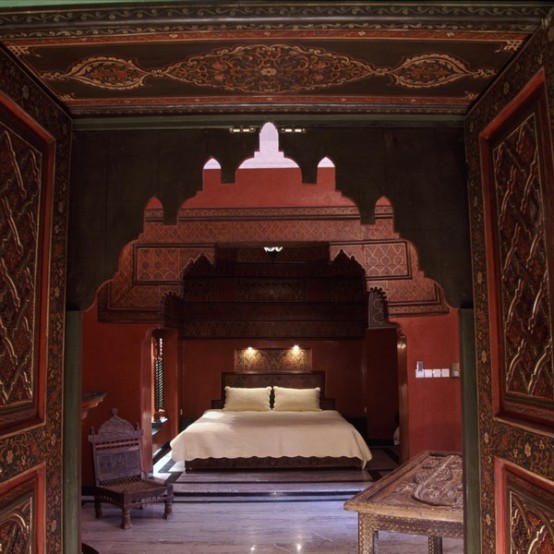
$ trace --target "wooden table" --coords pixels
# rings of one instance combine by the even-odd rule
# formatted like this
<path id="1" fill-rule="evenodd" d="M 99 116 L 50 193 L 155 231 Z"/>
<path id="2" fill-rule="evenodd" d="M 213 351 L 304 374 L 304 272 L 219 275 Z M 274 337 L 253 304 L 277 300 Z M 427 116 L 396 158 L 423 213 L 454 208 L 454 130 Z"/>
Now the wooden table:
<path id="1" fill-rule="evenodd" d="M 344 508 L 358 513 L 359 554 L 377 554 L 379 530 L 411 534 L 425 535 L 429 537 L 429 554 L 442 554 L 442 537 L 463 538 L 463 502 L 462 459 L 460 454 L 454 453 L 425 451 L 345 502 Z"/>

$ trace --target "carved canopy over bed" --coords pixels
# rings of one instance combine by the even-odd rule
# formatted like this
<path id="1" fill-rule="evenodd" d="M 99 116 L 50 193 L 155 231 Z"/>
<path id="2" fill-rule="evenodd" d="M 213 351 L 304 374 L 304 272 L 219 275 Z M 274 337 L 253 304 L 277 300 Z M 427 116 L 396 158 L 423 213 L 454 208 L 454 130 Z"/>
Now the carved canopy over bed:
<path id="1" fill-rule="evenodd" d="M 179 329 L 182 340 L 245 339 L 254 347 L 259 340 L 283 341 L 310 339 L 347 340 L 363 338 L 369 323 L 368 294 L 364 269 L 355 259 L 341 252 L 331 261 L 329 243 L 286 243 L 276 256 L 269 256 L 262 244 L 217 245 L 213 262 L 202 255 L 184 270 L 182 296 L 166 295 L 163 306 L 164 324 Z M 334 408 L 334 401 L 326 397 L 324 372 L 312 371 L 311 354 L 301 364 L 299 358 L 287 355 L 278 347 L 257 349 L 254 358 L 235 354 L 234 372 L 221 373 L 221 395 L 202 416 L 171 441 L 173 460 L 184 460 L 186 469 L 274 467 L 364 467 L 371 455 L 361 435 Z"/>
<path id="2" fill-rule="evenodd" d="M 335 410 L 333 400 L 325 397 L 325 377 L 323 372 L 295 373 L 222 373 L 222 398 L 212 402 L 213 407 L 171 441 L 172 456 L 175 461 L 184 460 L 186 469 L 296 468 L 331 467 L 354 467 L 363 468 L 371 458 L 371 453 L 359 432 Z"/>
<path id="3" fill-rule="evenodd" d="M 162 309 L 163 321 L 166 326 L 179 329 L 183 339 L 245 338 L 250 339 L 317 338 L 349 339 L 362 337 L 368 326 L 368 299 L 365 271 L 357 261 L 342 251 L 331 261 L 329 243 L 286 244 L 276 259 L 270 258 L 261 245 L 235 247 L 222 245 L 216 247 L 214 264 L 203 254 L 186 267 L 183 273 L 182 292 L 181 296 L 171 293 L 164 297 Z"/>

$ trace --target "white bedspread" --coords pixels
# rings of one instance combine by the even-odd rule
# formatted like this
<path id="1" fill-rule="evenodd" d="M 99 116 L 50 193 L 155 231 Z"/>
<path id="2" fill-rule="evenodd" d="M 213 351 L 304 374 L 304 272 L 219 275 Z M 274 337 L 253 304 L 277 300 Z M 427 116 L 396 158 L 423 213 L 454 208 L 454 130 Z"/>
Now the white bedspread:
<path id="1" fill-rule="evenodd" d="M 244 411 L 227 411 L 214 409 L 206 411 L 201 418 L 188 427 L 170 442 L 174 461 L 213 458 L 264 457 L 348 457 L 362 459 L 362 467 L 373 457 L 359 432 L 335 410 L 328 410 L 304 412 Z"/>

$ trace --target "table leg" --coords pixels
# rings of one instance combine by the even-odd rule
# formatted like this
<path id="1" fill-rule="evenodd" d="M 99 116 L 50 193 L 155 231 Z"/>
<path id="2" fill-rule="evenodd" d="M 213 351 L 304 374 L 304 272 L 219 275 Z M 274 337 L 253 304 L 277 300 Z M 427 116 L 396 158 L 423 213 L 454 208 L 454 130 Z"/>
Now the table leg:
<path id="1" fill-rule="evenodd" d="M 358 530 L 358 554 L 378 554 L 378 532 L 371 523 L 371 518 L 364 514 L 359 514 L 358 523 L 359 523 Z"/>
<path id="2" fill-rule="evenodd" d="M 428 553 L 431 554 L 442 554 L 443 552 L 442 537 L 438 536 L 429 536 L 428 539 Z"/>

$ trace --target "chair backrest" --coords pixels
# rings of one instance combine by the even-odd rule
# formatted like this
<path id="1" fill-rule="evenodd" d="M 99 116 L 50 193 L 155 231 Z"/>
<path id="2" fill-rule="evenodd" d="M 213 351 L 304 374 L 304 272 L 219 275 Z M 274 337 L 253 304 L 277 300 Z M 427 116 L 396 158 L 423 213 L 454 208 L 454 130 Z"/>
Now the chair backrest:
<path id="1" fill-rule="evenodd" d="M 94 433 L 94 427 L 88 438 L 92 446 L 94 468 L 96 485 L 100 485 L 106 482 L 110 481 L 134 478 L 143 476 L 141 452 L 141 443 L 143 432 L 138 426 L 134 428 L 129 422 L 117 416 L 117 409 L 113 408 L 112 417 L 100 426 L 98 433 Z"/>

